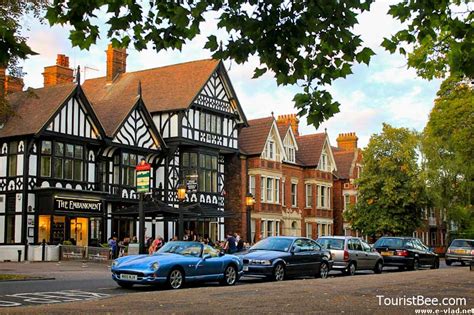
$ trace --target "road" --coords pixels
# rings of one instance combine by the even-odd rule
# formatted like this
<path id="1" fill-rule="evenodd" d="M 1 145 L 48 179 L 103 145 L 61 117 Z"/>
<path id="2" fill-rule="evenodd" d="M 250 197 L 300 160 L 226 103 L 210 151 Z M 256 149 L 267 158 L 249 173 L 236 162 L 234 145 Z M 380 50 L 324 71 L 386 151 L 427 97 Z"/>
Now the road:
<path id="1" fill-rule="evenodd" d="M 50 278 L 46 280 L 0 282 L 0 307 L 7 308 L 30 305 L 51 304 L 105 298 L 118 295 L 129 294 L 133 292 L 146 292 L 163 291 L 161 288 L 139 286 L 131 290 L 121 289 L 111 279 L 109 266 L 95 263 L 84 264 L 79 262 L 70 262 L 66 263 L 36 263 L 24 264 L 6 263 L 0 264 L 0 273 L 17 273 L 21 269 L 23 274 L 28 274 Z M 236 286 L 246 286 L 251 291 L 253 286 L 266 283 L 263 279 L 243 278 Z M 198 290 L 202 288 L 208 288 L 219 287 L 218 284 L 212 283 L 192 284 L 189 289 Z M 386 268 L 382 277 L 386 274 L 407 274 L 396 269 Z M 360 271 L 356 273 L 363 280 L 374 273 L 368 271 Z M 330 278 L 344 278 L 340 272 L 331 272 Z M 443 269 L 447 267 L 442 260 L 440 267 Z M 457 268 L 453 266 L 448 268 Z"/>

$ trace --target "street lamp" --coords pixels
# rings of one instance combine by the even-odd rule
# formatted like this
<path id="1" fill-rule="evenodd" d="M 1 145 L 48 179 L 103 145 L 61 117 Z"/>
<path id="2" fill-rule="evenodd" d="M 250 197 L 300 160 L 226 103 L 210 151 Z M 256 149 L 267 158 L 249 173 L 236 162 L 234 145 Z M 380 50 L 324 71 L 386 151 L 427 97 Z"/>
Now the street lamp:
<path id="1" fill-rule="evenodd" d="M 250 193 L 248 193 L 245 198 L 246 207 L 247 213 L 246 212 L 247 226 L 247 240 L 250 245 L 252 243 L 251 234 L 251 207 L 254 205 L 255 201 L 255 200 L 252 194 Z"/>
<path id="2" fill-rule="evenodd" d="M 178 234 L 179 240 L 183 240 L 184 234 L 184 225 L 183 227 L 184 221 L 183 217 L 182 204 L 185 199 L 186 199 L 186 195 L 187 191 L 186 187 L 184 184 L 180 184 L 177 189 L 177 198 L 179 202 L 179 208 L 178 229 Z"/>

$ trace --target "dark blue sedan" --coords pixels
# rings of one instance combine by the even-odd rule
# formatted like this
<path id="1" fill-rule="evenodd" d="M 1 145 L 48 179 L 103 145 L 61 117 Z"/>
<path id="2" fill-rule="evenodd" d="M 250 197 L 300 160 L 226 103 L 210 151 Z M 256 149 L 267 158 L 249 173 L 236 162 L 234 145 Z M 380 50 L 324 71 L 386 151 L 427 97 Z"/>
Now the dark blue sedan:
<path id="1" fill-rule="evenodd" d="M 327 278 L 329 272 L 332 267 L 333 262 L 331 258 L 331 253 L 309 238 L 293 237 L 270 237 L 260 241 L 250 248 L 248 252 L 243 255 L 243 268 L 245 276 L 264 276 L 277 281 L 283 280 L 287 277 L 296 276 L 313 276 L 323 278 Z"/>
<path id="2" fill-rule="evenodd" d="M 165 284 L 174 289 L 178 289 L 182 287 L 185 282 L 198 281 L 219 281 L 224 285 L 234 285 L 242 275 L 243 267 L 240 259 L 233 255 L 224 255 L 219 251 L 207 245 L 204 245 L 198 242 L 169 242 L 162 247 L 158 252 L 152 255 L 134 255 L 122 257 L 115 260 L 112 265 L 112 277 L 120 286 L 129 288 L 136 284 L 150 285 L 159 284 Z"/>

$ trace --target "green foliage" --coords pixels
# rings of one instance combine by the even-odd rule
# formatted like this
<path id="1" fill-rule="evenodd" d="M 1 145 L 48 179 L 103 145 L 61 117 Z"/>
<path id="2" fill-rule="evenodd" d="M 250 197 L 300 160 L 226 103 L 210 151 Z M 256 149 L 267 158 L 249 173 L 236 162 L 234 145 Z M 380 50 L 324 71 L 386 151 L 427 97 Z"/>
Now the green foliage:
<path id="1" fill-rule="evenodd" d="M 438 95 L 423 134 L 423 141 L 422 150 L 425 157 L 424 162 L 424 167 L 429 188 L 430 197 L 438 208 L 447 209 L 448 219 L 456 224 L 460 231 L 469 230 L 474 230 L 474 211 L 473 207 L 474 191 L 474 166 L 472 162 L 474 151 L 474 89 L 466 82 L 462 82 L 460 78 L 453 76 L 443 82 L 437 94 Z"/>
<path id="2" fill-rule="evenodd" d="M 390 6 L 389 14 L 403 23 L 404 28 L 398 32 L 389 39 L 385 38 L 381 45 L 391 53 L 399 52 L 408 57 L 408 66 L 416 69 L 418 75 L 427 79 L 444 77 L 449 74 L 474 78 L 474 14 L 471 0 L 424 1 L 416 0 L 404 0 L 399 3 Z M 409 52 L 405 51 L 408 46 L 414 48 Z"/>
<path id="3" fill-rule="evenodd" d="M 419 135 L 405 128 L 395 128 L 384 123 L 382 133 L 372 136 L 367 147 L 363 152 L 363 171 L 357 181 L 359 192 L 357 202 L 354 208 L 350 209 L 345 213 L 345 217 L 351 222 L 352 227 L 359 230 L 366 235 L 376 236 L 385 235 L 411 235 L 421 222 L 421 210 L 426 204 L 426 199 L 423 181 L 420 178 L 420 170 L 417 163 L 418 157 Z"/>
<path id="4" fill-rule="evenodd" d="M 73 45 L 87 50 L 100 36 L 95 15 L 98 9 L 104 9 L 109 13 L 106 23 L 109 27 L 106 35 L 115 45 L 123 47 L 132 45 L 138 50 L 145 49 L 150 42 L 157 51 L 170 48 L 180 50 L 184 44 L 199 34 L 205 14 L 212 13 L 212 17 L 217 16 L 217 27 L 225 32 L 209 36 L 204 47 L 212 52 L 214 58 L 231 59 L 240 64 L 246 62 L 253 55 L 259 56 L 261 66 L 254 71 L 254 79 L 268 72 L 273 74 L 278 85 L 300 84 L 303 88 L 303 92 L 295 96 L 294 101 L 300 115 L 308 114 L 308 122 L 316 126 L 339 111 L 339 105 L 324 88 L 338 78 L 344 78 L 351 73 L 352 66 L 356 63 L 368 64 L 374 52 L 370 49 L 362 46 L 362 39 L 351 31 L 357 23 L 357 15 L 368 9 L 373 0 L 340 1 L 336 0 L 318 1 L 284 1 L 276 0 L 256 1 L 242 0 L 238 1 L 200 0 L 182 2 L 178 1 L 157 0 L 146 2 L 123 0 L 90 0 L 86 1 L 72 0 L 54 0 L 46 16 L 51 24 L 70 24 L 72 28 L 70 36 Z"/>

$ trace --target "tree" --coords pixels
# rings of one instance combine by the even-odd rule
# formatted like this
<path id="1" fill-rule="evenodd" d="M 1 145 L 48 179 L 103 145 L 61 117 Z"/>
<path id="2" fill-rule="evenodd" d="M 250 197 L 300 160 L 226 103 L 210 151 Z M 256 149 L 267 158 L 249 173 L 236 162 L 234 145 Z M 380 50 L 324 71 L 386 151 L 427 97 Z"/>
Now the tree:
<path id="1" fill-rule="evenodd" d="M 474 78 L 474 6 L 470 0 L 425 1 L 421 0 L 404 0 L 399 3 L 390 6 L 389 14 L 404 24 L 404 29 L 399 31 L 389 39 L 385 38 L 382 44 L 386 49 L 392 53 L 398 52 L 407 56 L 408 66 L 416 69 L 418 75 L 426 79 L 441 78 L 451 75 L 463 77 Z M 407 51 L 407 47 L 412 47 L 411 51 Z"/>
<path id="2" fill-rule="evenodd" d="M 447 210 L 448 219 L 456 224 L 459 230 L 474 234 L 474 211 L 473 207 L 474 195 L 474 166 L 472 162 L 474 154 L 474 89 L 468 82 L 464 82 L 458 77 L 453 76 L 443 82 L 437 95 L 434 106 L 430 114 L 428 122 L 423 132 L 423 141 L 422 150 L 425 157 L 424 162 L 424 167 L 429 188 L 428 192 L 438 208 Z"/>
<path id="3" fill-rule="evenodd" d="M 18 64 L 21 59 L 26 59 L 27 56 L 35 54 L 27 44 L 26 39 L 22 34 L 23 27 L 22 18 L 24 15 L 31 14 L 36 18 L 40 18 L 40 14 L 46 6 L 48 0 L 0 0 L 0 69 L 8 68 L 8 71 L 11 76 L 22 77 L 22 72 Z M 12 111 L 6 102 L 3 83 L 4 82 L 3 71 L 0 71 L 0 100 L 0 123 L 8 116 L 12 114 Z"/>
<path id="4" fill-rule="evenodd" d="M 363 170 L 357 182 L 359 192 L 356 206 L 344 214 L 353 227 L 366 235 L 376 236 L 385 235 L 411 235 L 421 223 L 421 210 L 426 204 L 424 184 L 420 179 L 420 169 L 418 165 L 418 157 L 419 137 L 416 133 L 404 128 L 396 128 L 384 123 L 382 133 L 373 135 L 370 139 L 368 146 L 363 152 Z"/>

